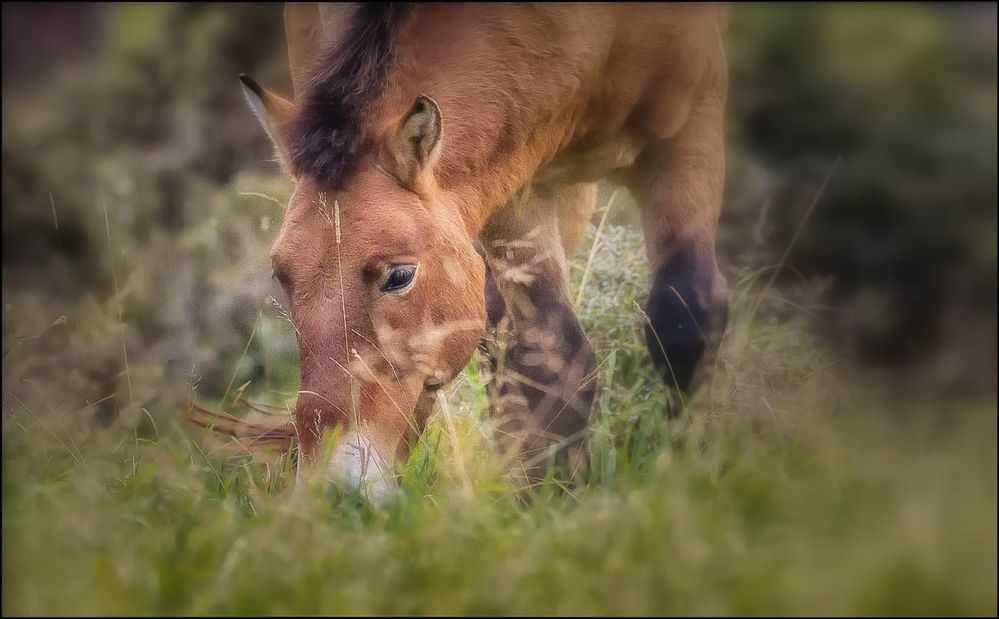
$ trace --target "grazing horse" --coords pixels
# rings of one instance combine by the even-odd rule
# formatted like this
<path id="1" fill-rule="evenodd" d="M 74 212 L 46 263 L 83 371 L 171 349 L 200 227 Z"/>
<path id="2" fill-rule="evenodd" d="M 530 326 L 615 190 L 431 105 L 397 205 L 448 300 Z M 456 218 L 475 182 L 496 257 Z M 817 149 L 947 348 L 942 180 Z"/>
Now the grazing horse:
<path id="1" fill-rule="evenodd" d="M 566 259 L 579 243 L 594 207 L 598 179 L 626 186 L 640 206 L 652 282 L 645 310 L 647 347 L 669 390 L 691 390 L 726 316 L 724 284 L 716 265 L 715 241 L 724 177 L 722 122 L 728 78 L 722 40 L 725 9 L 716 5 L 594 4 L 368 4 L 355 6 L 292 3 L 284 9 L 294 95 L 289 101 L 241 75 L 245 96 L 274 143 L 279 159 L 296 184 L 271 255 L 273 269 L 287 295 L 300 349 L 301 386 L 295 412 L 300 473 L 308 466 L 380 500 L 393 488 L 392 464 L 422 431 L 439 390 L 463 369 L 482 341 L 490 342 L 492 409 L 509 444 L 515 446 L 529 475 L 538 474 L 552 453 L 579 453 L 597 390 L 595 355 L 574 313 L 567 284 Z M 323 434 L 336 428 L 343 433 L 328 462 L 317 462 Z"/>

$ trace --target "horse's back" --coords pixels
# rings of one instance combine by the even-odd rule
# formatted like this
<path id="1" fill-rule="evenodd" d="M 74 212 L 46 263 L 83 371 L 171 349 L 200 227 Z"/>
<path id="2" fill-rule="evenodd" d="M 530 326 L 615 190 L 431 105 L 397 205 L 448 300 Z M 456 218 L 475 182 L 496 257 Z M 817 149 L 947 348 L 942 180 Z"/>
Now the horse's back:
<path id="1" fill-rule="evenodd" d="M 549 29 L 540 47 L 559 47 L 564 70 L 580 77 L 577 91 L 564 98 L 567 116 L 574 118 L 557 152 L 538 172 L 535 182 L 552 186 L 595 180 L 629 167 L 647 144 L 672 137 L 682 128 L 694 107 L 708 96 L 724 100 L 726 83 L 725 59 L 720 36 L 725 16 L 723 6 L 691 4 L 604 4 L 583 6 L 543 5 L 510 14 L 510 22 L 561 23 L 561 27 Z"/>

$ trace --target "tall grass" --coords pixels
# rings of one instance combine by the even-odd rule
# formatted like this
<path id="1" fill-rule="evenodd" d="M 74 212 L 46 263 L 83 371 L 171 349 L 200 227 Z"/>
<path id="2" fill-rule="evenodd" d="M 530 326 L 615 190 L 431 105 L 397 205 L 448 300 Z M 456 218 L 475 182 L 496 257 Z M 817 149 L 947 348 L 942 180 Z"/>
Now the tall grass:
<path id="1" fill-rule="evenodd" d="M 165 613 L 431 614 L 862 613 L 994 614 L 996 610 L 996 419 L 994 402 L 947 401 L 886 393 L 830 356 L 809 336 L 810 315 L 823 315 L 805 296 L 760 295 L 759 281 L 769 273 L 730 271 L 732 322 L 711 378 L 675 421 L 667 421 L 661 382 L 647 362 L 635 300 L 645 297 L 647 276 L 639 234 L 629 227 L 605 225 L 584 244 L 570 274 L 574 286 L 587 279 L 578 312 L 598 351 L 603 389 L 592 430 L 590 470 L 585 483 L 568 487 L 552 479 L 526 493 L 510 476 L 492 444 L 482 375 L 476 359 L 448 389 L 427 431 L 400 470 L 402 492 L 379 510 L 323 484 L 295 487 L 291 454 L 249 448 L 182 423 L 180 411 L 151 411 L 99 428 L 45 385 L 8 384 L 32 343 L 5 348 L 3 436 L 3 612 L 12 614 Z"/>

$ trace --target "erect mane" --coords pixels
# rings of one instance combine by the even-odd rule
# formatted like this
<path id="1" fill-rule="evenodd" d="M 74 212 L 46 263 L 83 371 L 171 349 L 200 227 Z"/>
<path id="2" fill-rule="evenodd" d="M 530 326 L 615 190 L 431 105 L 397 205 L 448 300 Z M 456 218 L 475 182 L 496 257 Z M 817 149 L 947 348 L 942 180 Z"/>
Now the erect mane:
<path id="1" fill-rule="evenodd" d="M 350 22 L 339 41 L 320 54 L 315 64 L 291 131 L 290 150 L 291 167 L 298 173 L 308 173 L 335 185 L 341 183 L 365 148 L 368 140 L 363 126 L 365 113 L 384 91 L 392 62 L 396 35 L 406 16 L 410 13 L 411 5 L 396 3 L 366 3 L 356 8 L 350 18 Z"/>

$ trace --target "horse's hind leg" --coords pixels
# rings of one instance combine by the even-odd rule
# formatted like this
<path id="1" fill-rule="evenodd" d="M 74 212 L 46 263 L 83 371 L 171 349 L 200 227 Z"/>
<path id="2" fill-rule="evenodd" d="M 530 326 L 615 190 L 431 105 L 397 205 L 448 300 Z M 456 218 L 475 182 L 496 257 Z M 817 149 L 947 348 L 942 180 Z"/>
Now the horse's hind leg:
<path id="1" fill-rule="evenodd" d="M 724 281 L 718 270 L 715 255 L 715 241 L 724 184 L 724 148 L 722 134 L 722 105 L 720 101 L 709 99 L 693 110 L 685 126 L 673 138 L 659 142 L 642 153 L 629 175 L 628 187 L 641 206 L 647 251 L 652 273 L 652 287 L 646 306 L 646 344 L 668 387 L 683 394 L 693 391 L 703 374 L 704 363 L 715 351 L 727 318 L 727 305 Z"/>
<path id="2" fill-rule="evenodd" d="M 499 436 L 506 449 L 518 451 L 527 476 L 535 480 L 544 474 L 552 447 L 558 448 L 558 463 L 575 470 L 581 463 L 588 421 L 597 392 L 595 355 L 575 315 L 568 287 L 565 252 L 575 248 L 597 195 L 593 184 L 567 188 L 554 196 L 534 196 L 509 205 L 490 220 L 482 236 L 491 274 L 486 293 L 490 321 L 495 334 L 488 343 L 488 356 L 494 373 L 490 389 L 492 413 L 499 423 Z M 583 225 L 573 225 L 564 218 L 583 218 Z"/>

